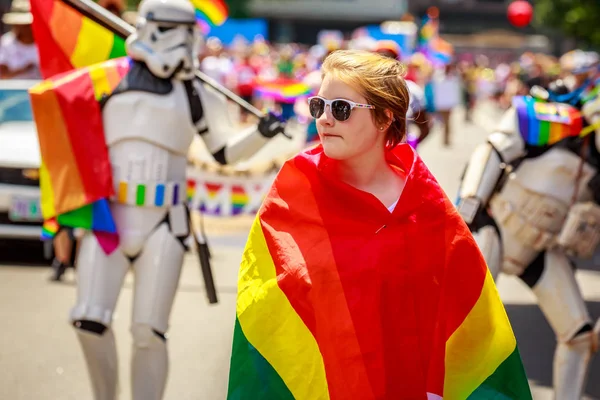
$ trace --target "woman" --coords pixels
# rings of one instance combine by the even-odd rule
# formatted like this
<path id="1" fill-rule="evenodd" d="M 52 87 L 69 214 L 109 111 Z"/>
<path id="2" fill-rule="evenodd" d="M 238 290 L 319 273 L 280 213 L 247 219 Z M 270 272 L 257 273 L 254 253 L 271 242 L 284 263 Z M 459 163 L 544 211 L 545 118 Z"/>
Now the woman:
<path id="1" fill-rule="evenodd" d="M 316 121 L 321 144 L 296 156 L 282 167 L 263 203 L 248 238 L 239 274 L 237 310 L 229 383 L 229 399 L 472 399 L 532 399 L 513 333 L 491 277 L 474 240 L 447 197 L 413 149 L 404 141 L 408 94 L 400 62 L 368 52 L 346 50 L 332 53 L 322 65 L 323 83 L 317 96 L 309 99 L 311 112 Z"/>
<path id="2" fill-rule="evenodd" d="M 78 240 L 75 234 L 75 229 L 68 227 L 62 227 L 52 240 L 54 254 L 54 258 L 51 265 L 52 267 L 52 273 L 49 279 L 56 282 L 61 281 L 68 267 L 75 268 L 75 263 Z"/>

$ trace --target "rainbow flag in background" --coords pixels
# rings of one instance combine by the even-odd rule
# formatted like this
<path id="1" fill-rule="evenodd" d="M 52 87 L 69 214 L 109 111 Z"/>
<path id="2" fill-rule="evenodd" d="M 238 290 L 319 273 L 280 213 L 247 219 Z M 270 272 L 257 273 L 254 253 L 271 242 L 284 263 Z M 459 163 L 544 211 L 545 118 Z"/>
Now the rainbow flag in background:
<path id="1" fill-rule="evenodd" d="M 425 400 L 494 399 L 528 400 L 532 398 L 512 329 L 490 273 L 472 235 L 423 162 L 408 144 L 401 144 L 387 154 L 389 164 L 406 173 L 406 184 L 397 207 L 391 214 L 378 199 L 337 180 L 321 145 L 300 154 L 283 166 L 256 217 L 245 248 L 239 273 L 237 305 L 228 394 L 228 400 L 283 399 L 311 400 L 322 399 L 421 399 Z"/>
<path id="2" fill-rule="evenodd" d="M 439 22 L 437 18 L 431 18 L 427 16 L 419 32 L 418 41 L 418 51 L 422 53 L 433 65 L 440 66 L 445 65 L 451 62 L 454 51 L 453 46 L 448 42 L 439 37 Z"/>
<path id="3" fill-rule="evenodd" d="M 313 91 L 310 86 L 300 81 L 284 78 L 271 81 L 257 81 L 254 90 L 255 94 L 261 97 L 269 98 L 284 103 L 293 103 L 297 98 L 310 95 Z"/>
<path id="4" fill-rule="evenodd" d="M 190 0 L 196 11 L 196 18 L 203 34 L 205 35 L 209 32 L 211 27 L 220 26 L 225 22 L 228 17 L 229 13 L 228 7 L 224 0 Z"/>
<path id="5" fill-rule="evenodd" d="M 129 69 L 129 59 L 119 58 L 59 75 L 42 82 L 30 89 L 31 102 L 39 140 L 42 162 L 40 170 L 41 207 L 45 222 L 42 235 L 49 237 L 56 233 L 58 225 L 68 226 L 116 235 L 116 228 L 109 209 L 107 200 L 114 194 L 111 166 L 105 141 L 102 117 L 99 101 L 103 96 L 112 92 Z"/>
<path id="6" fill-rule="evenodd" d="M 528 145 L 537 146 L 544 146 L 554 144 L 567 137 L 577 136 L 581 133 L 583 126 L 583 119 L 579 110 L 572 106 L 560 103 L 550 103 L 528 96 L 514 96 L 512 100 L 513 107 L 515 107 L 518 118 L 519 130 L 524 140 Z"/>
<path id="7" fill-rule="evenodd" d="M 439 24 L 437 18 L 431 18 L 426 16 L 423 24 L 419 32 L 418 37 L 418 44 L 421 46 L 425 46 L 435 38 L 438 37 L 439 31 Z"/>
<path id="8" fill-rule="evenodd" d="M 76 11 L 59 0 L 30 0 L 32 13 L 34 18 L 32 26 L 35 39 L 38 49 L 42 76 L 46 79 L 54 75 L 75 69 L 85 67 L 115 58 L 126 56 L 124 40 Z"/>

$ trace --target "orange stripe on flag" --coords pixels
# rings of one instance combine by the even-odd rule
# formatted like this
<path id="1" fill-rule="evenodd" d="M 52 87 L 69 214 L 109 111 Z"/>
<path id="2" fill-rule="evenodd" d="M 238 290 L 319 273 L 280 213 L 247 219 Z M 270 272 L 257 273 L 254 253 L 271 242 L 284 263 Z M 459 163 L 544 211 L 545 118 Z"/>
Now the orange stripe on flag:
<path id="1" fill-rule="evenodd" d="M 75 50 L 77 44 L 79 32 L 80 32 L 82 23 L 82 17 L 75 11 L 59 1 L 54 1 L 53 10 L 50 19 L 50 28 L 55 41 L 67 56 L 70 56 Z"/>
<path id="2" fill-rule="evenodd" d="M 45 161 L 45 168 L 58 172 L 50 177 L 56 207 L 55 213 L 61 214 L 79 207 L 83 201 L 84 187 L 79 175 L 72 172 L 78 170 L 66 125 L 53 85 L 52 81 L 46 81 L 30 91 L 31 102 L 38 131 L 53 131 L 52 137 L 38 135 L 42 156 L 47 153 L 56 155 Z M 36 112 L 36 109 L 44 112 Z"/>

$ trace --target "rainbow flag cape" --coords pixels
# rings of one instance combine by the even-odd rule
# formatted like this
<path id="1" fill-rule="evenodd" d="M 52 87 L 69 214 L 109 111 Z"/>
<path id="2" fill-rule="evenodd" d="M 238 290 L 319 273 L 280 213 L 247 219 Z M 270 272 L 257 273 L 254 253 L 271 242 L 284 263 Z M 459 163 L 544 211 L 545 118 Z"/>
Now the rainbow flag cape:
<path id="1" fill-rule="evenodd" d="M 341 182 L 333 176 L 331 160 L 326 157 L 320 145 L 289 160 L 279 172 L 254 221 L 244 252 L 239 274 L 237 305 L 228 392 L 228 400 L 255 399 L 358 399 L 363 400 L 386 399 L 502 399 L 527 400 L 532 398 L 513 332 L 491 275 L 471 234 L 454 207 L 416 153 L 408 144 L 401 144 L 387 154 L 389 164 L 406 172 L 406 185 L 393 214 L 375 197 Z"/>
<path id="2" fill-rule="evenodd" d="M 60 225 L 86 229 L 101 233 L 107 238 L 107 234 L 116 235 L 116 228 L 108 206 L 108 200 L 114 193 L 111 167 L 107 147 L 105 142 L 102 116 L 99 101 L 104 95 L 111 93 L 129 69 L 129 59 L 119 58 L 55 76 L 38 84 L 30 89 L 30 97 L 39 140 L 42 162 L 40 169 L 41 208 L 45 222 L 43 232 L 44 237 L 51 237 Z M 116 245 L 114 236 L 111 241 Z"/>
<path id="3" fill-rule="evenodd" d="M 46 79 L 57 74 L 95 64 L 114 58 L 122 57 L 126 55 L 124 40 L 98 24 L 83 16 L 73 9 L 59 0 L 31 0 L 31 11 L 34 18 L 32 27 L 39 53 L 41 74 Z"/>
<path id="4" fill-rule="evenodd" d="M 579 135 L 583 127 L 583 119 L 580 111 L 574 107 L 567 104 L 559 103 L 551 103 L 529 96 L 514 96 L 512 102 L 513 106 L 517 111 L 519 130 L 524 140 L 528 145 L 537 146 L 541 146 L 552 145 L 565 138 Z"/>

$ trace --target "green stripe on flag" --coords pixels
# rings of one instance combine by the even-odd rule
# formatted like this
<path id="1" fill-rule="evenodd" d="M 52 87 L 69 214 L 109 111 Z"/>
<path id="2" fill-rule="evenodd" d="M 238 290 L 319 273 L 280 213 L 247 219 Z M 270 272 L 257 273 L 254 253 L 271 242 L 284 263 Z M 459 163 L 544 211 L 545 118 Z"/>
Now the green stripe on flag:
<path id="1" fill-rule="evenodd" d="M 540 121 L 540 130 L 538 142 L 540 145 L 544 145 L 548 144 L 550 136 L 550 130 L 551 122 L 547 121 Z"/>
<path id="2" fill-rule="evenodd" d="M 524 368 L 521 359 L 517 346 L 512 354 L 496 369 L 494 373 L 485 380 L 468 398 L 470 400 L 530 400 L 532 397 Z"/>
<path id="3" fill-rule="evenodd" d="M 109 55 L 109 59 L 117 58 L 121 57 L 126 56 L 125 42 L 122 38 L 118 37 L 115 34 L 113 41 L 113 45 L 111 51 Z"/>
<path id="4" fill-rule="evenodd" d="M 249 343 L 242 330 L 238 319 L 236 317 L 229 379 L 228 400 L 293 400 L 294 398 L 289 390 L 278 374 L 263 356 Z"/>
<path id="5" fill-rule="evenodd" d="M 93 208 L 91 204 L 80 207 L 72 211 L 62 214 L 57 217 L 57 223 L 62 226 L 74 227 L 75 228 L 91 229 L 93 222 Z"/>

